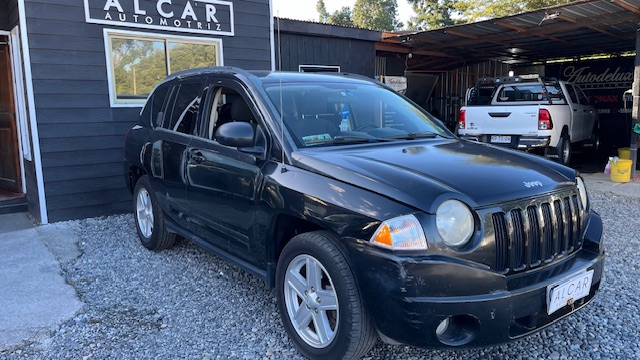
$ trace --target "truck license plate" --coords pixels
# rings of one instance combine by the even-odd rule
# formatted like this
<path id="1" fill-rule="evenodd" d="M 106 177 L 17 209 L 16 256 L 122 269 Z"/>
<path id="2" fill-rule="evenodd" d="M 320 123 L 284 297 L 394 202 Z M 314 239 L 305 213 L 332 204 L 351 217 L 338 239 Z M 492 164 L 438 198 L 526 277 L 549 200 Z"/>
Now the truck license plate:
<path id="1" fill-rule="evenodd" d="M 575 276 L 557 283 L 547 286 L 547 313 L 550 315 L 559 309 L 567 305 L 571 305 L 576 301 L 583 298 L 588 295 L 591 287 L 594 270 L 589 270 L 589 271 L 581 273 Z"/>
<path id="2" fill-rule="evenodd" d="M 491 143 L 511 143 L 511 136 L 506 136 L 492 135 L 491 138 Z"/>

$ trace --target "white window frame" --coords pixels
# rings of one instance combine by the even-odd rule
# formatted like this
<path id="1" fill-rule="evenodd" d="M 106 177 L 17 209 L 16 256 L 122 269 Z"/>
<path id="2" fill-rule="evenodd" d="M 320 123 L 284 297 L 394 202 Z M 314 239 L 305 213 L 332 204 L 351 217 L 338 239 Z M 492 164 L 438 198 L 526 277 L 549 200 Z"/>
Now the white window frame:
<path id="1" fill-rule="evenodd" d="M 112 65 L 111 38 L 113 37 L 140 40 L 171 42 L 180 42 L 192 44 L 215 45 L 217 57 L 216 61 L 218 66 L 223 66 L 223 48 L 222 39 L 184 36 L 167 35 L 163 34 L 111 29 L 104 28 L 103 33 L 108 84 L 110 104 L 111 107 L 142 107 L 147 99 L 117 99 L 117 95 L 114 71 Z M 167 57 L 167 73 L 170 65 L 170 61 Z"/>
<path id="2" fill-rule="evenodd" d="M 337 73 L 341 72 L 341 67 L 339 66 L 325 65 L 306 65 L 303 64 L 299 65 L 299 72 L 303 72 L 305 70 L 311 70 L 308 72 L 337 72 Z"/>

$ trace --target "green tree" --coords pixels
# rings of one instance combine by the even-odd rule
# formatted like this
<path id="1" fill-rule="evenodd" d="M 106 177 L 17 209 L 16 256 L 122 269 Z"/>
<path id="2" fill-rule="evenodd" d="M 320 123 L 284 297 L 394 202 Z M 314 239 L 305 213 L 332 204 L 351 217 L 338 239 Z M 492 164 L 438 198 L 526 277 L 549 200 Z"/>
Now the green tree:
<path id="1" fill-rule="evenodd" d="M 415 14 L 408 22 L 408 28 L 418 30 L 426 30 L 439 28 L 464 23 L 468 23 L 493 18 L 507 16 L 551 6 L 569 3 L 577 0 L 407 0 L 414 10 Z"/>
<path id="2" fill-rule="evenodd" d="M 316 5 L 316 9 L 319 15 L 319 22 L 324 23 L 343 26 L 354 26 L 351 10 L 350 8 L 345 6 L 331 14 L 326 10 L 325 4 L 323 0 L 319 0 Z"/>
<path id="3" fill-rule="evenodd" d="M 461 22 L 460 14 L 456 7 L 458 0 L 407 0 L 416 14 L 412 17 L 411 17 L 407 25 L 408 29 L 421 30 L 426 30 L 439 28 L 454 25 Z"/>
<path id="4" fill-rule="evenodd" d="M 352 17 L 352 13 L 350 8 L 345 6 L 340 9 L 336 11 L 331 15 L 330 14 L 328 23 L 336 25 L 347 26 L 355 26 Z"/>
<path id="5" fill-rule="evenodd" d="M 353 11 L 353 21 L 354 25 L 363 28 L 381 31 L 392 31 L 400 28 L 404 25 L 397 19 L 397 0 L 356 0 Z"/>
<path id="6" fill-rule="evenodd" d="M 473 22 L 493 18 L 512 15 L 527 11 L 535 10 L 551 6 L 570 3 L 577 0 L 488 0 L 458 0 L 454 6 L 456 10 L 460 11 L 462 19 L 466 22 Z"/>
<path id="7" fill-rule="evenodd" d="M 325 4 L 323 0 L 319 0 L 316 5 L 316 10 L 318 11 L 319 15 L 319 22 L 323 23 L 327 23 L 329 20 L 330 14 L 327 12 Z"/>

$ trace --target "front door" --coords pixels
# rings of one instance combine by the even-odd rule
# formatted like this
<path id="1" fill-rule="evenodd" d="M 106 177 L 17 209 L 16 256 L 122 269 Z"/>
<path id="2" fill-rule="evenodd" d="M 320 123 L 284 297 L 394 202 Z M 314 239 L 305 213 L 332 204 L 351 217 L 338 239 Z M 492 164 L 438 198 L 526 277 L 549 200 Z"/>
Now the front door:
<path id="1" fill-rule="evenodd" d="M 21 192 L 22 185 L 20 175 L 17 127 L 15 112 L 11 66 L 10 46 L 8 40 L 8 36 L 0 35 L 0 190 L 4 190 L 16 193 Z"/>
<path id="2" fill-rule="evenodd" d="M 200 134 L 190 143 L 186 153 L 187 181 L 187 198 L 192 208 L 192 215 L 199 226 L 199 235 L 215 246 L 226 250 L 233 255 L 255 265 L 265 258 L 263 242 L 256 242 L 258 232 L 255 219 L 260 187 L 262 183 L 261 172 L 262 163 L 255 156 L 218 143 L 213 135 L 216 127 L 225 122 L 234 121 L 254 122 L 257 118 L 247 105 L 247 99 L 237 91 L 242 87 L 226 80 L 214 81 L 215 85 L 222 84 L 207 101 L 202 119 L 206 126 L 202 127 Z"/>

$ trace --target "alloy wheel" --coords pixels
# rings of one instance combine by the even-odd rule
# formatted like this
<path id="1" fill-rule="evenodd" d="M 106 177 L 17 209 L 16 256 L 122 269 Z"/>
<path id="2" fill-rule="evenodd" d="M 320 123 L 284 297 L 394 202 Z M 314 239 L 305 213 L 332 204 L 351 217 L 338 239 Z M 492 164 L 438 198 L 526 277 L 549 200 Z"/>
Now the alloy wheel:
<path id="1" fill-rule="evenodd" d="M 142 188 L 139 192 L 137 197 L 136 208 L 136 216 L 138 228 L 140 229 L 141 234 L 147 238 L 151 237 L 153 230 L 154 219 L 152 202 L 149 194 L 146 189 Z"/>
<path id="2" fill-rule="evenodd" d="M 336 336 L 339 318 L 338 301 L 331 278 L 322 264 L 315 257 L 308 255 L 299 255 L 290 262 L 287 268 L 284 285 L 284 299 L 289 318 L 295 330 L 305 343 L 314 348 L 326 348 Z"/>

